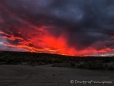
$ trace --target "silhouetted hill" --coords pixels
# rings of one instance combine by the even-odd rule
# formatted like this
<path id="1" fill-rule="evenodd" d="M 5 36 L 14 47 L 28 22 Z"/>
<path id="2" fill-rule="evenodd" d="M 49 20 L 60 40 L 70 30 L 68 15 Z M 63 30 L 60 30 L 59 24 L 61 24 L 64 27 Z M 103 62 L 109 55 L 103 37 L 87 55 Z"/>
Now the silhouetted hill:
<path id="1" fill-rule="evenodd" d="M 109 69 L 113 70 L 114 68 L 114 56 L 110 57 L 104 57 L 100 56 L 102 57 L 98 56 L 100 57 L 94 56 L 68 56 L 55 54 L 41 53 L 25 52 L 21 52 L 5 51 L 0 51 L 0 64 L 2 65 L 6 64 L 5 65 L 13 64 L 14 65 L 20 64 L 25 65 L 30 65 L 34 66 L 41 65 L 49 64 L 53 64 L 53 67 L 74 67 L 79 68 L 94 69 Z"/>

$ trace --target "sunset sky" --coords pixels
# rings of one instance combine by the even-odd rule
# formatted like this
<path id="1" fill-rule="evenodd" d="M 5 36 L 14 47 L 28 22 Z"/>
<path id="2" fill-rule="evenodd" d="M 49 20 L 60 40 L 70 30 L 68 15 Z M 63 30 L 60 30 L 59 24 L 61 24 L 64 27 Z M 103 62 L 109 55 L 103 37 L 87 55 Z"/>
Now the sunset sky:
<path id="1" fill-rule="evenodd" d="M 70 55 L 110 55 L 114 54 L 114 0 L 0 0 L 0 50 L 11 51 L 20 51 L 39 52 L 52 53 Z"/>

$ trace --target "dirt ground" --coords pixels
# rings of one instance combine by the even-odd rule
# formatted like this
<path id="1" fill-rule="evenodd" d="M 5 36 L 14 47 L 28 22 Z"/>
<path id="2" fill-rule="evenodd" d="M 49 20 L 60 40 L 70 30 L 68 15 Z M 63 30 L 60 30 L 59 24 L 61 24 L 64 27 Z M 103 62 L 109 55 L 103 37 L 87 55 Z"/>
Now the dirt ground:
<path id="1" fill-rule="evenodd" d="M 114 71 L 98 70 L 93 70 L 79 69 L 73 68 L 57 67 L 53 67 L 50 65 L 45 65 L 37 66 L 33 67 L 29 65 L 0 65 L 0 86 L 107 86 L 114 86 Z M 104 81 L 108 81 L 110 82 L 105 82 Z M 100 82 L 95 82 L 98 81 Z M 103 84 L 103 82 L 104 82 L 104 85 Z"/>

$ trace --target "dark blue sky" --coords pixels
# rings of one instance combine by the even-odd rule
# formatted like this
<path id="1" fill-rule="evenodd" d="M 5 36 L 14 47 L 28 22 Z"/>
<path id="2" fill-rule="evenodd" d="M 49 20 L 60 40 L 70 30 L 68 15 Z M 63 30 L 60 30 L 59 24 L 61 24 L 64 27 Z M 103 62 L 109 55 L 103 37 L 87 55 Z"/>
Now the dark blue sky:
<path id="1" fill-rule="evenodd" d="M 10 44 L 18 45 L 19 44 L 19 40 L 13 41 L 8 38 L 10 38 L 12 34 L 17 37 L 20 37 L 26 40 L 26 37 L 22 34 L 18 34 L 19 29 L 18 26 L 20 26 L 24 25 L 24 29 L 22 33 L 23 33 L 34 30 L 35 29 L 31 26 L 40 27 L 44 26 L 48 27 L 48 32 L 55 37 L 59 37 L 63 32 L 67 33 L 67 45 L 76 49 L 77 50 L 83 50 L 89 48 L 87 47 L 91 47 L 96 50 L 102 50 L 108 48 L 111 50 L 106 52 L 109 53 L 113 53 L 114 49 L 114 4 L 114 0 L 0 0 L 0 30 L 6 34 L 1 34 L 0 41 L 0 48 L 6 50 L 17 50 L 17 49 L 10 46 L 10 47 L 3 44 L 2 43 L 2 42 L 6 42 Z M 6 36 L 6 39 L 1 38 L 2 36 Z M 17 27 L 13 26 L 17 25 Z M 11 29 L 6 29 L 9 28 Z M 5 35 L 8 34 L 10 35 Z"/>

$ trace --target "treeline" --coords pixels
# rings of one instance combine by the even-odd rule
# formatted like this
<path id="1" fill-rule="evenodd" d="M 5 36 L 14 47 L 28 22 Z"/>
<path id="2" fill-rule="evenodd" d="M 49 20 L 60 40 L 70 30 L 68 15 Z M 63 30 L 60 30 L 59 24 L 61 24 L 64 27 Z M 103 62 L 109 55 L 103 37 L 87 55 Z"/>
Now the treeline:
<path id="1" fill-rule="evenodd" d="M 75 62 L 84 61 L 88 61 L 101 60 L 103 62 L 107 62 L 114 61 L 114 56 L 110 57 L 104 57 L 90 56 L 85 56 L 87 57 L 83 56 L 85 57 L 81 56 L 68 56 L 55 54 L 41 53 L 24 52 L 20 52 L 6 51 L 0 51 L 0 62 L 6 62 L 8 63 L 13 62 L 17 63 L 15 62 L 19 63 L 24 62 L 37 62 L 35 61 L 39 62 L 43 62 L 47 64 L 54 63 L 70 62 Z"/>

